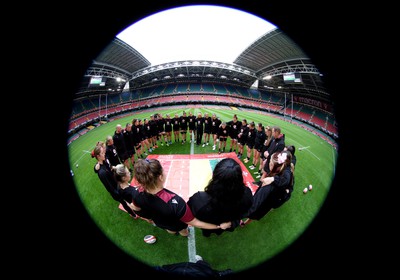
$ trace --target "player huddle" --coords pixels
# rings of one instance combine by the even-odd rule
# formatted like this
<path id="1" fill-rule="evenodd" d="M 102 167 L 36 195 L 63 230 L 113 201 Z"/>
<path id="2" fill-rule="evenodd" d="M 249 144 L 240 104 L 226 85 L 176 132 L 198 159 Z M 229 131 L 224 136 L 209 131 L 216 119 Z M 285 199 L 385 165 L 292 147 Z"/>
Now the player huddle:
<path id="1" fill-rule="evenodd" d="M 113 198 L 121 203 L 124 208 L 131 216 L 143 218 L 174 234 L 188 235 L 187 225 L 192 225 L 208 231 L 206 237 L 213 231 L 221 233 L 240 224 L 244 225 L 253 220 L 259 220 L 272 209 L 279 207 L 291 197 L 294 183 L 294 166 L 296 162 L 294 146 L 285 146 L 285 137 L 279 126 L 265 127 L 260 123 L 255 124 L 244 119 L 239 121 L 235 114 L 230 122 L 221 122 L 214 113 L 211 117 L 199 113 L 194 117 L 183 112 L 182 116 L 175 115 L 173 119 L 167 114 L 165 118 L 160 114 L 151 115 L 149 119 L 135 119 L 124 128 L 118 123 L 114 135 L 106 137 L 106 143 L 99 141 L 94 148 L 92 155 L 97 161 L 94 167 L 94 171 Z M 258 163 L 258 182 L 252 182 L 259 186 L 253 196 L 244 183 L 241 168 L 236 159 L 226 158 L 220 161 L 214 169 L 212 178 L 202 193 L 190 198 L 188 204 L 174 192 L 164 188 L 166 178 L 162 165 L 158 160 L 143 158 L 143 154 L 157 148 L 159 144 L 172 145 L 172 131 L 174 135 L 174 142 L 185 144 L 188 130 L 191 136 L 189 140 L 204 147 L 212 140 L 214 150 L 218 141 L 220 152 L 225 150 L 227 138 L 231 138 L 231 149 L 238 149 L 237 154 L 238 159 L 242 157 L 245 146 L 247 153 L 243 160 L 246 164 L 252 158 L 250 169 L 255 169 Z M 213 213 L 199 214 L 193 202 L 194 197 L 199 200 L 199 209 L 213 209 Z M 236 202 L 243 201 L 245 207 L 232 218 L 231 214 L 239 208 Z M 212 219 L 214 215 L 219 215 L 221 211 L 227 214 L 223 219 Z M 164 224 L 167 213 L 176 222 Z M 175 207 L 180 200 L 181 211 L 178 217 Z M 140 185 L 136 186 L 130 185 L 133 176 Z M 233 188 L 237 189 L 237 194 L 227 202 L 228 197 L 234 195 Z M 186 211 L 190 205 L 193 212 Z M 135 163 L 135 153 L 139 157 Z M 209 202 L 213 203 L 209 206 L 203 206 Z M 195 218 L 201 216 L 201 220 Z"/>

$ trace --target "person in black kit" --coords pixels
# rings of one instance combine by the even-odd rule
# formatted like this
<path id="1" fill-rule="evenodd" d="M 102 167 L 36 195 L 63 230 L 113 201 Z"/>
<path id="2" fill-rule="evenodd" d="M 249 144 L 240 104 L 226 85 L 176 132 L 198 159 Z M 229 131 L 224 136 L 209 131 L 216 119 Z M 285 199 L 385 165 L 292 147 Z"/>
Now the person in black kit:
<path id="1" fill-rule="evenodd" d="M 132 203 L 134 195 L 136 195 L 137 189 L 131 186 L 131 171 L 122 164 L 118 164 L 113 170 L 115 178 L 117 182 L 120 196 L 129 207 L 131 211 L 135 213 L 137 217 L 142 219 L 152 224 L 154 224 L 152 220 L 148 218 L 149 214 L 146 215 L 145 211 L 134 211 L 134 207 Z"/>
<path id="2" fill-rule="evenodd" d="M 258 123 L 256 130 L 256 133 L 254 145 L 254 154 L 252 164 L 249 168 L 251 169 L 255 169 L 259 163 L 260 167 L 259 166 L 260 170 L 262 168 L 261 165 L 262 165 L 261 160 L 261 152 L 263 148 L 266 138 L 265 130 L 263 125 L 261 124 L 263 123 Z"/>
<path id="3" fill-rule="evenodd" d="M 182 140 L 182 144 L 186 143 L 187 134 L 188 124 L 188 119 L 187 115 L 185 111 L 183 111 L 183 115 L 180 118 L 180 131 Z"/>
<path id="4" fill-rule="evenodd" d="M 231 222 L 227 221 L 217 224 L 213 224 L 201 221 L 194 216 L 183 197 L 163 187 L 166 182 L 166 175 L 160 161 L 156 159 L 140 159 L 135 163 L 134 170 L 134 176 L 138 184 L 135 188 L 136 190 L 133 194 L 133 199 L 131 206 L 134 211 L 142 211 L 146 214 L 146 218 L 153 220 L 155 225 L 171 234 L 185 236 L 189 236 L 188 225 L 200 228 L 211 229 L 221 229 L 225 230 L 231 226 Z"/>
<path id="5" fill-rule="evenodd" d="M 285 160 L 285 169 L 281 175 L 281 176 L 277 175 L 271 176 L 272 174 L 263 180 L 263 185 L 274 184 L 275 188 L 273 194 L 273 199 L 272 208 L 275 209 L 279 207 L 284 203 L 289 200 L 293 191 L 295 182 L 295 177 L 294 173 L 295 169 L 295 164 L 296 160 L 295 160 L 293 155 L 290 151 L 291 148 L 287 149 L 284 149 L 278 157 L 279 160 Z M 293 145 L 289 147 L 294 147 Z"/>
<path id="6" fill-rule="evenodd" d="M 218 138 L 219 142 L 218 153 L 225 152 L 226 144 L 229 133 L 229 128 L 226 123 L 227 122 L 222 122 L 221 126 L 219 126 L 217 132 L 216 131 L 216 135 Z"/>
<path id="7" fill-rule="evenodd" d="M 231 139 L 230 150 L 230 152 L 232 152 L 232 148 L 235 153 L 236 153 L 236 151 L 238 140 L 238 134 L 240 130 L 241 126 L 241 122 L 238 119 L 236 113 L 233 117 L 233 118 L 231 121 L 227 122 L 227 124 L 230 128 L 230 135 L 229 135 Z"/>
<path id="8" fill-rule="evenodd" d="M 132 129 L 132 123 L 127 123 L 124 132 L 123 130 L 124 139 L 128 156 L 128 160 L 126 161 L 128 170 L 132 170 L 131 165 L 133 168 L 133 166 L 135 162 L 135 153 L 136 155 L 135 148 L 136 145 L 135 140 L 135 136 Z M 129 161 L 130 158 L 130 163 Z"/>
<path id="9" fill-rule="evenodd" d="M 111 165 L 106 156 L 104 147 L 100 145 L 96 145 L 92 153 L 92 157 L 96 158 L 97 162 L 94 167 L 94 171 L 98 176 L 101 182 L 106 189 L 114 200 L 119 202 L 123 207 L 126 211 L 128 213 L 134 218 L 138 217 L 137 216 L 132 209 L 128 204 L 122 197 L 120 194 L 118 184 L 114 175 L 113 169 L 116 168 Z"/>
<path id="10" fill-rule="evenodd" d="M 106 148 L 105 153 L 106 157 L 110 163 L 110 165 L 114 167 L 115 166 L 121 163 L 120 159 L 119 159 L 116 147 L 115 148 L 113 137 L 110 135 L 106 137 Z"/>
<path id="11" fill-rule="evenodd" d="M 166 114 L 164 129 L 165 127 L 165 137 L 164 139 L 166 143 L 166 146 L 168 146 L 172 144 L 172 131 L 173 123 L 172 125 L 173 120 L 171 119 L 169 114 Z"/>
<path id="12" fill-rule="evenodd" d="M 156 121 L 158 129 L 158 138 L 162 147 L 164 145 L 163 140 L 167 146 L 168 144 L 168 143 L 165 137 L 165 120 L 160 112 L 157 116 Z"/>
<path id="13" fill-rule="evenodd" d="M 120 124 L 116 124 L 116 129 L 113 136 L 114 144 L 116 148 L 117 153 L 120 160 L 125 166 L 129 166 L 129 158 L 125 142 L 125 138 L 124 138 L 122 126 Z"/>
<path id="14" fill-rule="evenodd" d="M 264 152 L 264 156 L 266 159 L 263 166 L 263 173 L 261 177 L 261 179 L 266 178 L 270 171 L 269 168 L 270 156 L 276 152 L 282 152 L 285 147 L 285 135 L 281 132 L 281 128 L 278 126 L 273 126 L 272 129 L 272 134 L 273 138 L 270 144 L 268 149 Z"/>
<path id="15" fill-rule="evenodd" d="M 180 135 L 179 137 L 180 129 L 180 116 L 179 118 L 178 114 L 175 114 L 174 118 L 172 118 L 173 131 L 174 135 L 174 141 L 176 142 L 180 142 Z"/>
<path id="16" fill-rule="evenodd" d="M 296 150 L 294 145 L 287 145 L 284 149 L 285 152 L 286 150 L 290 152 L 291 152 L 292 156 L 292 162 L 295 167 L 297 160 L 295 153 L 295 149 Z"/>
<path id="17" fill-rule="evenodd" d="M 203 221 L 215 224 L 218 224 L 224 221 L 231 221 L 231 227 L 225 230 L 232 232 L 240 223 L 240 219 L 245 217 L 253 202 L 253 196 L 251 190 L 244 183 L 242 170 L 240 165 L 234 158 L 225 158 L 218 162 L 213 171 L 212 177 L 208 184 L 203 191 L 199 191 L 193 194 L 188 200 L 188 204 L 195 217 Z M 209 237 L 213 233 L 220 235 L 224 231 L 220 229 L 202 229 L 203 236 Z"/>
<path id="18" fill-rule="evenodd" d="M 147 147 L 149 153 L 152 153 L 153 151 L 153 139 L 151 127 L 150 123 L 148 119 L 144 119 L 143 128 L 142 133 L 143 131 L 142 139 L 144 140 L 141 142 L 145 144 L 141 146 Z"/>
<path id="19" fill-rule="evenodd" d="M 150 142 L 152 145 L 152 150 L 153 150 L 158 147 L 157 143 L 159 135 L 157 121 L 157 115 L 152 115 L 150 116 L 149 125 L 150 123 L 151 138 Z"/>
<path id="20" fill-rule="evenodd" d="M 142 147 L 141 142 L 142 144 L 142 140 L 143 130 L 142 132 L 143 126 L 140 125 L 139 119 L 133 119 L 132 122 L 132 131 L 135 145 L 135 149 L 137 156 L 137 158 L 143 158 L 142 151 Z"/>
<path id="21" fill-rule="evenodd" d="M 288 151 L 284 151 L 280 152 L 276 152 L 271 155 L 271 159 L 269 163 L 270 167 L 270 172 L 267 177 L 263 178 L 261 181 L 262 185 L 258 188 L 254 194 L 254 200 L 252 205 L 247 214 L 247 217 L 242 224 L 247 224 L 254 220 L 259 220 L 267 214 L 272 209 L 278 208 L 285 202 L 289 200 L 293 191 L 294 179 L 294 168 L 292 162 L 292 154 Z"/>
<path id="22" fill-rule="evenodd" d="M 204 134 L 203 132 L 204 138 L 204 142 L 202 146 L 202 147 L 206 147 L 204 146 L 209 145 L 209 141 L 211 132 L 211 117 L 209 117 L 208 113 L 205 113 L 204 116 Z M 216 147 L 212 148 L 215 149 L 215 148 Z"/>
<path id="23" fill-rule="evenodd" d="M 247 124 L 247 120 L 243 118 L 239 133 L 238 134 L 238 145 L 239 143 L 238 153 L 237 155 L 239 159 L 242 157 L 243 153 L 244 147 L 247 141 L 247 137 L 249 128 Z"/>
<path id="24" fill-rule="evenodd" d="M 211 122 L 211 133 L 213 141 L 213 150 L 215 150 L 217 142 L 217 135 L 218 129 L 220 126 L 222 122 L 219 118 L 218 119 L 215 113 L 212 115 Z"/>
<path id="25" fill-rule="evenodd" d="M 189 125 L 190 142 L 191 143 L 193 142 L 194 144 L 194 140 L 195 138 L 196 140 L 196 125 L 195 121 L 196 117 L 194 116 L 192 112 L 189 112 L 188 121 Z M 194 138 L 193 137 L 192 134 L 194 134 Z"/>
<path id="26" fill-rule="evenodd" d="M 197 118 L 195 119 L 196 123 L 196 145 L 201 145 L 202 137 L 203 137 L 204 127 L 204 119 L 201 112 L 200 111 L 197 115 Z"/>
<path id="27" fill-rule="evenodd" d="M 246 146 L 247 148 L 247 156 L 243 161 L 247 164 L 252 156 L 253 150 L 254 149 L 256 133 L 255 124 L 254 122 L 251 122 L 248 127 L 249 127 L 247 134 Z M 254 169 L 254 167 L 250 166 L 250 169 Z"/>
<path id="28" fill-rule="evenodd" d="M 272 133 L 272 127 L 268 126 L 266 126 L 264 130 L 265 132 L 265 140 L 262 146 L 260 153 L 260 162 L 258 171 L 254 172 L 254 174 L 257 174 L 256 178 L 260 178 L 262 175 L 264 164 L 266 159 L 264 153 L 265 155 L 265 151 L 267 151 L 273 138 Z"/>

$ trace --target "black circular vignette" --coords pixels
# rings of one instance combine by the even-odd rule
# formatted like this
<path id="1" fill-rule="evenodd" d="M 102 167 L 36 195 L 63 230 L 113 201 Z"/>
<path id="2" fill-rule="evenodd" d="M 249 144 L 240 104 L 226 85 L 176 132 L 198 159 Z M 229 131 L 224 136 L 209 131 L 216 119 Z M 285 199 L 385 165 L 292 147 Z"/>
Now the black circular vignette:
<path id="1" fill-rule="evenodd" d="M 53 79 L 64 77 L 62 86 L 54 81 L 47 83 L 51 90 L 46 90 L 46 99 L 55 100 L 63 106 L 46 107 L 45 116 L 53 118 L 57 124 L 51 128 L 53 137 L 58 138 L 50 143 L 51 150 L 57 153 L 56 166 L 52 166 L 54 173 L 59 185 L 55 191 L 60 200 L 52 203 L 51 209 L 56 209 L 57 220 L 55 224 L 49 225 L 49 230 L 53 232 L 42 246 L 46 248 L 48 264 L 66 274 L 75 275 L 74 271 L 84 275 L 94 276 L 120 272 L 116 267 L 132 266 L 131 278 L 136 274 L 156 275 L 157 273 L 126 255 L 103 235 L 88 215 L 80 201 L 69 172 L 69 166 L 67 144 L 67 133 L 73 95 L 81 80 L 86 69 L 91 65 L 92 61 L 117 34 L 133 23 L 156 12 L 183 5 L 194 4 L 213 4 L 236 8 L 260 17 L 276 25 L 299 45 L 310 57 L 313 62 L 325 76 L 326 87 L 330 89 L 336 108 L 336 118 L 339 124 L 339 154 L 335 177 L 329 194 L 319 213 L 305 233 L 288 248 L 268 262 L 243 273 L 258 275 L 293 275 L 311 277 L 310 272 L 315 272 L 317 267 L 330 276 L 341 276 L 344 270 L 355 268 L 350 260 L 354 259 L 360 250 L 356 232 L 358 225 L 352 201 L 353 191 L 348 187 L 356 184 L 349 170 L 349 164 L 346 160 L 347 154 L 356 144 L 356 122 L 348 108 L 357 103 L 350 97 L 348 84 L 353 82 L 343 70 L 343 64 L 350 62 L 351 49 L 343 44 L 343 33 L 354 32 L 352 25 L 348 23 L 348 17 L 338 5 L 323 3 L 318 4 L 292 3 L 247 3 L 252 1 L 169 1 L 164 4 L 152 3 L 146 7 L 139 8 L 138 4 L 112 8 L 104 5 L 88 8 L 77 7 L 67 8 L 69 16 L 61 15 L 51 15 L 52 24 L 58 26 L 58 32 L 53 36 L 45 37 L 50 44 L 46 46 L 52 67 L 50 75 Z M 228 278 L 242 278 L 242 272 Z"/>

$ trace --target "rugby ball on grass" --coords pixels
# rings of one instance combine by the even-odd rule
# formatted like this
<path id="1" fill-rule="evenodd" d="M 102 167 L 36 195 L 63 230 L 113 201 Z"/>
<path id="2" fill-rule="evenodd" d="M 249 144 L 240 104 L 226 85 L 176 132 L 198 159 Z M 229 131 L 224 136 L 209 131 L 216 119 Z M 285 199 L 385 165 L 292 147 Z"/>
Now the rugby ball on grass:
<path id="1" fill-rule="evenodd" d="M 156 242 L 157 239 L 156 238 L 154 235 L 146 235 L 144 238 L 144 242 L 148 244 L 152 244 Z"/>

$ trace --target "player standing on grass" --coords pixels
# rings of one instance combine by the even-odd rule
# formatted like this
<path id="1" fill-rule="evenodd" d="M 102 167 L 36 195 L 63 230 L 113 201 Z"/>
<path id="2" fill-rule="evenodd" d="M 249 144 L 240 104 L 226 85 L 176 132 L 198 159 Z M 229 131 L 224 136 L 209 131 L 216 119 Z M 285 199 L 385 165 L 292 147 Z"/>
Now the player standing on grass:
<path id="1" fill-rule="evenodd" d="M 209 145 L 209 142 L 211 130 L 211 117 L 209 117 L 208 113 L 205 113 L 204 116 L 204 142 L 202 146 L 202 147 L 206 147 L 204 146 Z"/>
<path id="2" fill-rule="evenodd" d="M 198 112 L 197 117 L 195 120 L 196 122 L 196 145 L 201 145 L 202 137 L 203 137 L 204 127 L 204 119 L 201 112 Z"/>
<path id="3" fill-rule="evenodd" d="M 254 154 L 252 164 L 249 168 L 251 169 L 255 169 L 258 163 L 260 167 L 262 165 L 261 160 L 261 153 L 266 137 L 264 126 L 263 127 L 262 123 L 258 123 L 257 127 L 256 128 L 256 133 L 254 145 L 254 151 L 253 149 Z M 258 168 L 261 169 L 261 167 Z"/>
<path id="4" fill-rule="evenodd" d="M 126 146 L 125 139 L 123 132 L 123 128 L 122 128 L 121 124 L 117 124 L 116 127 L 113 137 L 114 145 L 115 145 L 118 156 L 121 162 L 122 163 L 129 168 L 130 168 L 129 157 Z"/>
<path id="5" fill-rule="evenodd" d="M 148 119 L 144 119 L 143 128 L 143 139 L 142 143 L 143 147 L 146 147 L 149 153 L 152 153 L 153 151 L 152 146 L 153 148 L 152 137 L 152 133 L 150 124 Z"/>
<path id="6" fill-rule="evenodd" d="M 258 171 L 254 172 L 254 174 L 257 174 L 256 178 L 260 178 L 262 176 L 263 168 L 264 164 L 266 159 L 264 154 L 267 149 L 268 149 L 273 138 L 272 135 L 272 127 L 268 126 L 265 126 L 264 132 L 265 131 L 266 138 L 262 146 L 262 148 L 260 152 L 260 163 Z"/>
<path id="7" fill-rule="evenodd" d="M 232 152 L 232 148 L 235 153 L 236 153 L 236 149 L 238 148 L 238 134 L 240 130 L 241 126 L 241 122 L 238 119 L 236 114 L 234 114 L 233 118 L 231 121 L 227 122 L 227 124 L 230 128 L 230 135 L 229 135 L 231 139 L 230 148 L 230 152 Z"/>
<path id="8" fill-rule="evenodd" d="M 142 132 L 143 127 L 140 124 L 139 119 L 133 119 L 132 121 L 133 127 L 132 125 L 132 130 L 135 144 L 135 148 L 137 156 L 137 158 L 143 158 L 142 151 L 143 151 L 142 148 L 141 141 L 142 143 L 142 138 L 143 130 Z"/>
<path id="9" fill-rule="evenodd" d="M 249 162 L 252 155 L 255 141 L 256 131 L 254 122 L 252 122 L 249 124 L 249 128 L 247 132 L 246 146 L 247 148 L 247 157 L 243 160 L 246 164 L 247 163 Z M 253 166 L 249 168 L 254 170 L 254 166 Z"/>
<path id="10" fill-rule="evenodd" d="M 188 118 L 188 123 L 190 138 L 190 143 L 195 142 L 194 139 L 197 139 L 196 138 L 196 125 L 195 120 L 196 118 L 190 110 Z M 194 134 L 194 138 L 193 138 L 192 134 Z"/>
<path id="11" fill-rule="evenodd" d="M 226 144 L 229 133 L 229 128 L 226 123 L 227 122 L 222 122 L 221 126 L 219 127 L 218 128 L 216 135 L 218 137 L 219 141 L 218 153 L 225 152 Z"/>
<path id="12" fill-rule="evenodd" d="M 150 141 L 152 145 L 152 150 L 154 150 L 157 148 L 158 148 L 157 142 L 159 134 L 158 131 L 157 119 L 157 115 L 151 115 L 150 118 L 149 122 L 150 126 L 151 134 L 151 141 Z"/>
<path id="13" fill-rule="evenodd" d="M 115 148 L 113 137 L 110 135 L 109 134 L 106 138 L 106 144 L 105 151 L 105 155 L 109 162 L 111 166 L 116 166 L 116 165 L 121 163 L 119 158 L 118 155 L 116 147 Z"/>
<path id="14" fill-rule="evenodd" d="M 165 140 L 167 146 L 171 145 L 172 144 L 172 140 L 171 136 L 172 132 L 172 119 L 171 119 L 169 114 L 166 114 L 165 122 L 164 126 L 165 130 L 165 136 L 164 140 Z"/>
<path id="15" fill-rule="evenodd" d="M 216 114 L 215 113 L 212 115 L 211 122 L 211 133 L 213 141 L 213 150 L 215 150 L 217 142 L 217 136 L 218 128 L 219 128 L 221 124 L 221 120 L 217 118 Z"/>
<path id="16" fill-rule="evenodd" d="M 160 112 L 157 116 L 156 122 L 157 124 L 158 130 L 158 134 L 157 139 L 160 140 L 161 147 L 162 146 L 165 144 L 163 142 L 164 140 L 166 145 L 167 143 L 167 142 L 165 138 L 164 139 L 165 133 L 165 120 L 162 115 Z"/>
<path id="17" fill-rule="evenodd" d="M 131 123 L 127 123 L 123 132 L 127 152 L 128 156 L 128 162 L 129 166 L 126 167 L 130 170 L 131 170 L 135 162 L 135 148 L 136 144 L 135 140 L 135 136 L 132 129 L 132 125 Z M 130 158 L 130 163 L 129 161 Z"/>
<path id="18" fill-rule="evenodd" d="M 114 200 L 122 204 L 123 208 L 133 217 L 136 218 L 136 215 L 131 208 L 122 198 L 119 191 L 118 184 L 116 180 L 113 172 L 114 166 L 111 166 L 110 162 L 106 159 L 106 155 L 104 146 L 96 145 L 92 153 L 92 157 L 96 159 L 96 163 L 94 167 L 94 171 L 97 175 L 103 185 L 109 193 Z M 124 164 L 119 164 L 122 165 Z"/>
<path id="19" fill-rule="evenodd" d="M 243 150 L 247 140 L 248 130 L 249 128 L 247 124 L 247 120 L 243 118 L 240 130 L 238 134 L 238 142 L 239 146 L 238 151 L 238 156 L 239 160 L 241 158 L 243 154 Z"/>
<path id="20" fill-rule="evenodd" d="M 182 144 L 186 143 L 187 135 L 188 123 L 188 119 L 187 115 L 185 111 L 183 111 L 182 116 L 180 118 L 180 131 L 182 139 Z"/>
<path id="21" fill-rule="evenodd" d="M 179 118 L 178 114 L 175 114 L 174 118 L 172 118 L 173 131 L 174 135 L 174 141 L 179 143 L 180 142 L 180 138 L 179 134 L 180 130 L 180 116 Z"/>

